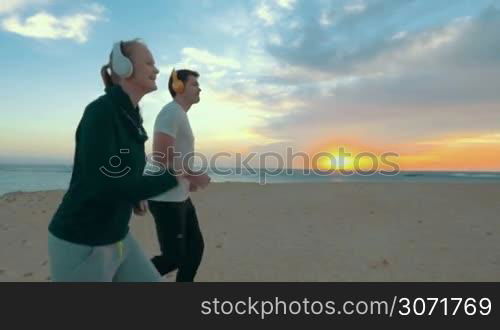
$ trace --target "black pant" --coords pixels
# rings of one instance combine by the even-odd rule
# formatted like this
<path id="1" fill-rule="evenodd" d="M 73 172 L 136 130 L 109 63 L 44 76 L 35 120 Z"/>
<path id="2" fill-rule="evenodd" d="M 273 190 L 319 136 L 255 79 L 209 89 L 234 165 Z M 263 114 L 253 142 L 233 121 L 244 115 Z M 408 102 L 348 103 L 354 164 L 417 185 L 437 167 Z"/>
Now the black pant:
<path id="1" fill-rule="evenodd" d="M 158 239 L 161 251 L 161 255 L 153 257 L 151 260 L 158 271 L 162 276 L 178 268 L 176 282 L 192 282 L 200 265 L 204 249 L 204 241 L 199 226 L 195 208 L 190 198 L 183 202 L 168 202 L 148 201 L 149 208 L 155 220 Z"/>

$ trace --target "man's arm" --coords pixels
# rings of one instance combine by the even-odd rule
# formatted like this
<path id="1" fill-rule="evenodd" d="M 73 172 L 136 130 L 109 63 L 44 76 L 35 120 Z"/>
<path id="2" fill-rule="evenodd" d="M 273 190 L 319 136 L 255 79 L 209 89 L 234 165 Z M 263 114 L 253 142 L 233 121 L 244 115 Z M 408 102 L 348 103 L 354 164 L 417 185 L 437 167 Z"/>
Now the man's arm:
<path id="1" fill-rule="evenodd" d="M 155 161 L 160 163 L 167 168 L 174 169 L 175 145 L 175 138 L 167 134 L 159 132 L 155 132 L 154 136 L 153 145 L 153 154 L 155 158 Z"/>
<path id="2" fill-rule="evenodd" d="M 168 134 L 160 132 L 155 132 L 153 143 L 153 154 L 155 158 L 155 161 L 160 163 L 167 168 L 174 169 L 177 174 L 184 177 L 189 181 L 191 186 L 190 190 L 196 191 L 199 187 L 203 188 L 207 186 L 211 178 L 204 174 L 202 175 L 193 172 L 188 168 L 183 168 L 179 169 L 174 167 L 176 155 L 175 146 L 176 139 Z"/>

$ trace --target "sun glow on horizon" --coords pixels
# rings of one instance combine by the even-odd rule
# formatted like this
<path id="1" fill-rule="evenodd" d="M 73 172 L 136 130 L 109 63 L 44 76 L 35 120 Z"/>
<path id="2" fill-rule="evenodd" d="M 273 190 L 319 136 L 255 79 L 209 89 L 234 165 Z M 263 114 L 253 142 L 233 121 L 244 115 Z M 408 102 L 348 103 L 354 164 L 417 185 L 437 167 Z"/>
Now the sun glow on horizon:
<path id="1" fill-rule="evenodd" d="M 351 170 L 358 168 L 362 170 L 369 169 L 386 170 L 388 166 L 394 168 L 391 164 L 396 165 L 402 171 L 418 170 L 443 171 L 500 171 L 500 145 L 499 134 L 462 134 L 453 137 L 447 136 L 429 141 L 409 143 L 397 145 L 362 145 L 358 142 L 350 141 L 346 143 L 332 143 L 324 144 L 312 150 L 316 153 L 330 154 L 336 159 L 331 161 L 325 156 L 320 159 L 317 165 L 319 169 L 326 170 L 346 169 Z M 342 158 L 342 152 L 349 154 Z M 385 157 L 390 154 L 390 157 Z"/>

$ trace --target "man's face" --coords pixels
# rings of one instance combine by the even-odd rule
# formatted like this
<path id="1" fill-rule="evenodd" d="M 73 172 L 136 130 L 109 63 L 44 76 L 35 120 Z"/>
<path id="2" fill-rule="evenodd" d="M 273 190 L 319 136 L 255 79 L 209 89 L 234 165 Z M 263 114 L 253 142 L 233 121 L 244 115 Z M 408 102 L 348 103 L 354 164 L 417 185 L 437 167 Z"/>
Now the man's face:
<path id="1" fill-rule="evenodd" d="M 191 104 L 195 104 L 199 102 L 200 100 L 200 94 L 201 90 L 199 86 L 198 78 L 194 77 L 195 76 L 190 75 L 187 80 L 185 84 L 184 92 L 184 96 Z"/>

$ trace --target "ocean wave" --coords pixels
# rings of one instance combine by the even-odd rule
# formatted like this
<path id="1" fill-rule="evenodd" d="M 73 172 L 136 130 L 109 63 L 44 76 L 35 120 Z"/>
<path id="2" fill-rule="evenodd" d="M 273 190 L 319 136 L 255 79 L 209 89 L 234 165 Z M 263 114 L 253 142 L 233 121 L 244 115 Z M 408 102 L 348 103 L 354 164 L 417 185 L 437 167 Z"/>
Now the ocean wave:
<path id="1" fill-rule="evenodd" d="M 450 174 L 450 176 L 458 177 L 473 178 L 499 178 L 500 180 L 500 172 L 499 174 L 493 173 L 452 173 L 454 174 Z"/>
<path id="2" fill-rule="evenodd" d="M 0 166 L 0 172 L 13 172 L 36 173 L 50 173 L 48 172 L 55 173 L 70 173 L 72 170 L 72 166 L 35 166 L 31 167 L 15 166 Z"/>

